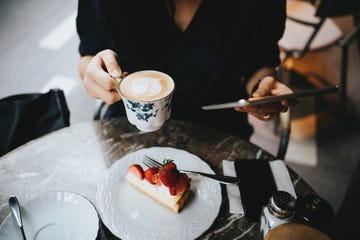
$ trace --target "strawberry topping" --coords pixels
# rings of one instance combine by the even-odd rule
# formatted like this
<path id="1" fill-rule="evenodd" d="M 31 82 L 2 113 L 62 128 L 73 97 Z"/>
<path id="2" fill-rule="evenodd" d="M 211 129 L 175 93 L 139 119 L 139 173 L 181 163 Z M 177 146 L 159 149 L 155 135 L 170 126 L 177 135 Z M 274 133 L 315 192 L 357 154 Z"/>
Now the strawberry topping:
<path id="1" fill-rule="evenodd" d="M 165 159 L 162 166 L 159 168 L 154 167 L 148 168 L 145 172 L 141 166 L 137 164 L 133 164 L 129 166 L 128 171 L 137 176 L 141 180 L 145 179 L 151 184 L 155 184 L 159 186 L 164 185 L 169 188 L 169 193 L 172 195 L 177 195 L 185 192 L 189 189 L 190 185 L 191 178 L 190 178 L 185 174 L 179 172 L 175 163 L 171 160 Z"/>
<path id="2" fill-rule="evenodd" d="M 163 185 L 160 179 L 160 177 L 159 173 L 157 173 L 152 176 L 152 180 L 155 184 L 159 186 Z"/>
<path id="3" fill-rule="evenodd" d="M 128 172 L 130 172 L 136 176 L 141 180 L 145 179 L 144 178 L 144 171 L 142 167 L 140 165 L 136 164 L 133 164 L 128 167 Z"/>
<path id="4" fill-rule="evenodd" d="M 187 190 L 190 186 L 190 179 L 186 174 L 182 173 L 181 172 L 179 180 L 176 184 L 175 186 L 176 190 L 176 194 L 180 194 L 187 191 Z"/>
<path id="5" fill-rule="evenodd" d="M 176 166 L 173 162 L 172 160 L 164 160 L 163 165 L 160 169 L 159 171 L 160 175 L 160 178 L 163 184 L 168 187 L 175 187 L 175 186 L 178 181 L 180 176 L 180 172 L 177 170 Z"/>
<path id="6" fill-rule="evenodd" d="M 159 169 L 154 167 L 150 167 L 152 168 L 147 169 L 144 174 L 145 175 L 145 179 L 150 183 L 152 184 L 156 184 L 158 181 L 158 177 L 155 177 L 153 176 L 159 172 Z"/>
<path id="7" fill-rule="evenodd" d="M 178 170 L 172 169 L 174 170 L 162 171 L 160 169 L 160 178 L 163 184 L 168 187 L 174 187 L 178 181 L 180 176 Z"/>

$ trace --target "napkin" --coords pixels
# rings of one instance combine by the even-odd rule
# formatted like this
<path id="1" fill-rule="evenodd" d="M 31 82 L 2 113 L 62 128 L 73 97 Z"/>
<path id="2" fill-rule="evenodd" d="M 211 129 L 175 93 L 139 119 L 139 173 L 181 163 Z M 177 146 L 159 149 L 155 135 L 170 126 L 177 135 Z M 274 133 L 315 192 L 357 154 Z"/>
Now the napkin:
<path id="1" fill-rule="evenodd" d="M 285 163 L 281 160 L 275 160 L 269 162 L 270 167 L 273 174 L 275 183 L 278 191 L 279 190 L 288 192 L 296 198 L 296 193 L 287 168 Z M 240 191 L 238 185 L 234 184 L 227 184 L 226 187 L 227 192 L 229 201 L 229 209 L 230 213 L 239 214 L 244 214 L 243 204 L 242 206 Z M 223 171 L 224 175 L 232 176 L 236 176 L 235 168 L 233 163 L 235 162 L 227 160 L 223 160 Z"/>

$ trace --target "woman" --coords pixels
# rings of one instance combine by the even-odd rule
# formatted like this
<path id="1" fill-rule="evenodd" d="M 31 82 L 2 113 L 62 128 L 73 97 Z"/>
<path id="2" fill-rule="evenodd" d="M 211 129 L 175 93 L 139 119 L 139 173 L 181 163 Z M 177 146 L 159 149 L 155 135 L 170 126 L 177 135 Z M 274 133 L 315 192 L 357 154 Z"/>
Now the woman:
<path id="1" fill-rule="evenodd" d="M 89 94 L 106 102 L 111 105 L 106 116 L 111 117 L 124 114 L 123 103 L 119 103 L 120 97 L 116 91 L 114 78 L 120 77 L 124 73 L 147 69 L 162 71 L 174 78 L 176 89 L 173 100 L 172 117 L 203 123 L 238 134 L 246 139 L 251 135 L 252 129 L 247 120 L 247 112 L 264 121 L 270 120 L 280 112 L 286 111 L 289 104 L 286 100 L 281 103 L 230 110 L 203 111 L 200 106 L 237 100 L 241 98 L 286 94 L 292 92 L 289 88 L 276 80 L 276 68 L 280 62 L 277 42 L 283 34 L 285 22 L 285 0 L 255 0 L 251 1 L 237 0 L 128 0 L 79 0 L 77 26 L 80 42 L 80 55 L 79 70 L 85 88 Z"/>

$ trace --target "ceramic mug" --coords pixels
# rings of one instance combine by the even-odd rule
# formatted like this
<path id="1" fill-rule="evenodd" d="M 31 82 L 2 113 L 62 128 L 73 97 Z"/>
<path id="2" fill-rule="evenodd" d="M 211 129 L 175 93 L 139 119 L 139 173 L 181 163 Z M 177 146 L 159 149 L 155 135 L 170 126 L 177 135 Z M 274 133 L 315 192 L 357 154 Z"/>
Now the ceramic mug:
<path id="1" fill-rule="evenodd" d="M 173 79 L 168 75 L 159 71 L 149 70 L 145 70 L 132 73 L 122 78 L 117 79 L 118 83 L 117 90 L 123 101 L 125 108 L 128 121 L 135 126 L 141 131 L 148 132 L 152 132 L 160 129 L 163 125 L 171 116 L 171 102 L 175 87 Z"/>

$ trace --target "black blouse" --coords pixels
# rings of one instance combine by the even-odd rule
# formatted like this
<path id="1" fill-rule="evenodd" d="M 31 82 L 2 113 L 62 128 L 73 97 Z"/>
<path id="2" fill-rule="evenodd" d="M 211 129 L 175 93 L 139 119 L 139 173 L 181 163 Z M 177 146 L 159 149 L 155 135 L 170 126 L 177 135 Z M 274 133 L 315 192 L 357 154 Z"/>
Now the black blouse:
<path id="1" fill-rule="evenodd" d="M 249 137 L 252 131 L 247 121 L 247 115 L 230 109 L 224 110 L 205 111 L 201 110 L 201 105 L 234 101 L 248 96 L 245 89 L 246 80 L 254 71 L 262 67 L 276 67 L 279 63 L 279 49 L 277 43 L 283 34 L 285 22 L 285 0 L 203 0 L 189 25 L 183 33 L 176 25 L 170 13 L 166 0 L 79 0 L 77 26 L 80 42 L 79 51 L 81 55 L 93 55 L 104 49 L 112 49 L 119 54 L 119 63 L 123 71 L 133 72 L 138 70 L 151 69 L 162 71 L 170 75 L 174 79 L 176 88 L 173 100 L 172 117 L 209 124 L 224 130 L 228 130 L 245 138 Z M 117 104 L 113 109 L 119 110 L 121 104 Z"/>

